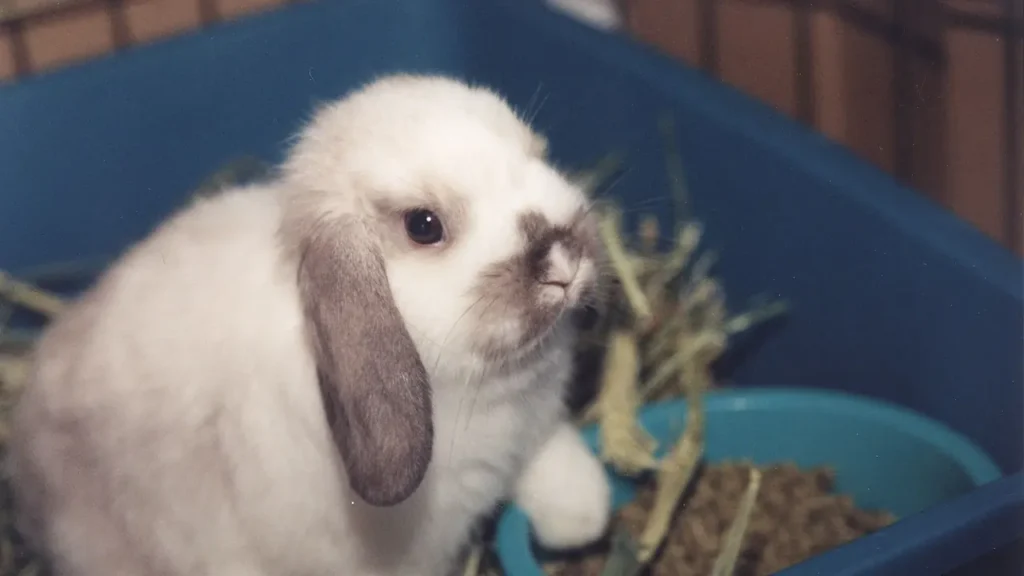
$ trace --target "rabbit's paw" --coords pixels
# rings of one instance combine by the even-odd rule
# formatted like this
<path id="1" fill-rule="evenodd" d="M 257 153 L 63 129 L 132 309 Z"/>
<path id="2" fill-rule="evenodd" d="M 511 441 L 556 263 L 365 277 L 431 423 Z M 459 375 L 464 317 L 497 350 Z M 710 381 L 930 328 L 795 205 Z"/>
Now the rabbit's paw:
<path id="1" fill-rule="evenodd" d="M 564 549 L 581 547 L 591 543 L 603 536 L 607 528 L 611 512 L 611 489 L 603 465 L 586 447 L 575 428 L 565 423 L 546 443 L 528 465 L 517 486 L 516 501 L 530 519 L 535 536 L 540 544 L 550 549 Z"/>

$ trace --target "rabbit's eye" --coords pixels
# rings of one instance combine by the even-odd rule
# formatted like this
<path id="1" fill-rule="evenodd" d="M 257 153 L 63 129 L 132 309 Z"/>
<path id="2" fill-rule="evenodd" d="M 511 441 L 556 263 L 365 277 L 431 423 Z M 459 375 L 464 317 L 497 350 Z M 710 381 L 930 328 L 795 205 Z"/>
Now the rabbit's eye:
<path id="1" fill-rule="evenodd" d="M 434 212 L 423 209 L 415 209 L 406 213 L 404 217 L 404 222 L 407 234 L 412 241 L 422 245 L 436 244 L 442 240 L 444 235 L 444 231 L 440 219 Z"/>

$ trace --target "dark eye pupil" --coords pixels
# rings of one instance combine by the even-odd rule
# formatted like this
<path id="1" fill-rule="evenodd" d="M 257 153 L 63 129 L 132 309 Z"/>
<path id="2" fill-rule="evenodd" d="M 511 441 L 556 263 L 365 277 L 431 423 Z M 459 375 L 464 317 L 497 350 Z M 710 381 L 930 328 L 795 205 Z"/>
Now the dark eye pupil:
<path id="1" fill-rule="evenodd" d="M 418 210 L 409 211 L 405 216 L 405 225 L 407 233 L 410 239 L 419 244 L 433 244 L 441 241 L 443 237 L 443 229 L 440 220 L 436 214 L 428 210 Z"/>

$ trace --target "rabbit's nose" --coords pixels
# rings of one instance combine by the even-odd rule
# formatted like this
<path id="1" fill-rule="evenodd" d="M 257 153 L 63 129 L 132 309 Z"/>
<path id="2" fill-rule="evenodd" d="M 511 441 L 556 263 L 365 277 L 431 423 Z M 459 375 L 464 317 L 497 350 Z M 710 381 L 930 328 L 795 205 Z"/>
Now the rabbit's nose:
<path id="1" fill-rule="evenodd" d="M 566 288 L 573 282 L 578 274 L 580 265 L 580 258 L 572 254 L 561 241 L 552 244 L 548 257 L 548 267 L 542 279 L 541 283 Z"/>

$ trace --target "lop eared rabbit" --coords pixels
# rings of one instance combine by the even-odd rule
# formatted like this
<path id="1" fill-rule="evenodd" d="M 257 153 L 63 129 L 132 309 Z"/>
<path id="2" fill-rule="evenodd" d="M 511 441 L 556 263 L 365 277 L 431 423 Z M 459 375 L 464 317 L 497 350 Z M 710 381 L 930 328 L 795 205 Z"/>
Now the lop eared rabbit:
<path id="1" fill-rule="evenodd" d="M 50 325 L 36 349 L 31 380 L 14 414 L 10 461 L 20 525 L 61 576 L 335 576 L 436 575 L 450 573 L 476 524 L 503 499 L 512 498 L 527 512 L 540 543 L 557 548 L 581 546 L 602 536 L 608 522 L 611 494 L 601 466 L 566 420 L 562 401 L 575 335 L 569 314 L 599 293 L 600 245 L 584 194 L 545 161 L 546 144 L 491 90 L 440 77 L 384 77 L 319 110 L 294 141 L 289 156 L 271 181 L 202 198 L 173 216 L 121 257 L 92 288 Z"/>

